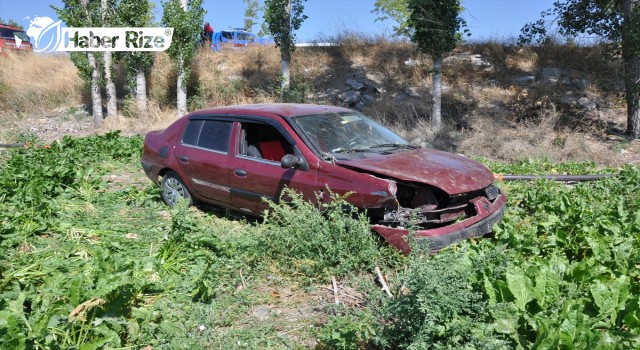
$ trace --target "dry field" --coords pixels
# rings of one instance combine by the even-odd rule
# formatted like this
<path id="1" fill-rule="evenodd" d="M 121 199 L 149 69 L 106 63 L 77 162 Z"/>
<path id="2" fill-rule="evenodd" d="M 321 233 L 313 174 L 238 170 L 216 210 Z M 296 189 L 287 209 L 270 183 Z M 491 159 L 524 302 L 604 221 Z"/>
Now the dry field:
<path id="1" fill-rule="evenodd" d="M 353 78 L 365 84 L 362 96 L 369 94 L 368 99 L 356 108 L 388 125 L 413 143 L 494 160 L 511 161 L 529 158 L 544 158 L 554 161 L 590 161 L 609 166 L 640 162 L 638 142 L 631 142 L 615 133 L 624 130 L 625 115 L 620 65 L 604 61 L 599 48 L 552 44 L 535 48 L 520 48 L 505 44 L 488 43 L 461 46 L 445 62 L 443 103 L 444 129 L 436 133 L 429 127 L 431 59 L 416 52 L 412 45 L 356 35 L 345 35 L 336 39 L 340 46 L 299 48 L 294 55 L 291 101 L 355 106 L 343 102 L 340 96 L 349 90 L 346 81 Z M 150 103 L 146 121 L 137 117 L 120 67 L 116 67 L 121 116 L 115 120 L 108 120 L 102 129 L 95 129 L 87 113 L 89 100 L 86 86 L 68 57 L 63 55 L 25 55 L 1 57 L 0 74 L 0 143 L 14 141 L 29 134 L 45 140 L 56 139 L 66 135 L 85 135 L 119 129 L 126 133 L 140 133 L 164 127 L 174 119 L 175 73 L 172 63 L 166 54 L 158 54 L 148 81 Z M 215 53 L 203 50 L 194 60 L 188 86 L 190 110 L 232 104 L 279 102 L 279 53 L 274 47 L 253 47 L 248 49 Z M 540 73 L 548 67 L 560 72 L 560 81 L 549 83 Z M 574 103 L 582 96 L 593 102 L 596 108 L 583 108 Z M 584 82 L 579 90 L 569 84 L 574 81 Z"/>

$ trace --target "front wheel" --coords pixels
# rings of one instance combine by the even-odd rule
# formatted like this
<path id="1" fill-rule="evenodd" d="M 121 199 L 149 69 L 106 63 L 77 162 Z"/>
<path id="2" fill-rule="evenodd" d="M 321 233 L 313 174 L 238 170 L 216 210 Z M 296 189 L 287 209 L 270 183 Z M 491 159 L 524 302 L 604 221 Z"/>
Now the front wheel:
<path id="1" fill-rule="evenodd" d="M 193 204 L 192 198 L 187 188 L 179 176 L 174 171 L 170 171 L 166 173 L 161 182 L 162 198 L 165 203 L 170 207 L 172 207 L 178 203 L 181 199 L 185 199 L 189 201 L 189 205 Z"/>

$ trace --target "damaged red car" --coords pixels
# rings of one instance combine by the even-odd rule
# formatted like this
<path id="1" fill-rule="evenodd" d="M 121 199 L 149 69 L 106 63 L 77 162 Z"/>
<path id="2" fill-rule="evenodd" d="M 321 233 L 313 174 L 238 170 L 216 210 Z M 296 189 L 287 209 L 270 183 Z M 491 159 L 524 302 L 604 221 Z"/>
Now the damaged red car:
<path id="1" fill-rule="evenodd" d="M 330 197 L 322 194 L 328 189 L 339 194 L 351 193 L 347 200 L 356 207 L 366 210 L 372 221 L 373 229 L 389 243 L 406 253 L 410 251 L 405 239 L 410 221 L 418 219 L 419 228 L 415 239 L 427 239 L 430 251 L 437 251 L 459 240 L 486 234 L 503 216 L 506 197 L 494 183 L 493 175 L 484 165 L 463 156 L 411 145 L 393 132 L 358 112 L 338 107 L 303 104 L 262 104 L 221 107 L 193 112 L 179 119 L 163 131 L 152 131 L 146 135 L 141 163 L 146 175 L 161 187 L 163 201 L 171 207 L 181 199 L 195 200 L 225 207 L 251 215 L 260 215 L 268 207 L 263 198 L 277 200 L 286 185 L 313 201 Z"/>

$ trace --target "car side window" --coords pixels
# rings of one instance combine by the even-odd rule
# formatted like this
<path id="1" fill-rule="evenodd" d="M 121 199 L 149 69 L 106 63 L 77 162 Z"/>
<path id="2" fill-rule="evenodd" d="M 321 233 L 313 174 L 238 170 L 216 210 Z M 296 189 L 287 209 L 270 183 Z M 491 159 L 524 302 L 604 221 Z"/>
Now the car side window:
<path id="1" fill-rule="evenodd" d="M 200 134 L 200 131 L 204 122 L 203 120 L 190 120 L 184 130 L 182 138 L 182 143 L 184 144 L 196 146 L 198 143 L 198 138 Z"/>
<path id="2" fill-rule="evenodd" d="M 229 121 L 197 120 L 191 120 L 186 127 L 183 136 L 182 142 L 185 144 L 195 146 L 206 149 L 222 152 L 228 152 L 231 131 L 233 123 Z"/>
<path id="3" fill-rule="evenodd" d="M 240 137 L 241 143 L 237 154 L 260 159 L 278 162 L 287 154 L 293 154 L 293 147 L 277 129 L 270 125 L 266 124 L 245 122 L 241 124 L 240 133 Z"/>
<path id="4" fill-rule="evenodd" d="M 202 127 L 198 141 L 198 146 L 207 149 L 223 152 L 228 152 L 230 136 L 233 123 L 232 122 L 218 121 L 211 121 L 207 120 Z"/>

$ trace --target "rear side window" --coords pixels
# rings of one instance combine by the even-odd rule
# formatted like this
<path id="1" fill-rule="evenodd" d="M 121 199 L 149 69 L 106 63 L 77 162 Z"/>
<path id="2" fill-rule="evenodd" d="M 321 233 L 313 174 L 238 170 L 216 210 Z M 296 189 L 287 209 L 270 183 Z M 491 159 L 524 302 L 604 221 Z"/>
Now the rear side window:
<path id="1" fill-rule="evenodd" d="M 192 145 L 196 146 L 197 144 L 200 131 L 204 122 L 203 120 L 191 120 L 187 125 L 184 131 L 182 141 L 183 144 Z"/>
<path id="2" fill-rule="evenodd" d="M 194 120 L 189 122 L 184 131 L 182 140 L 183 144 L 191 145 L 210 150 L 222 152 L 227 152 L 233 123 L 225 121 Z"/>

